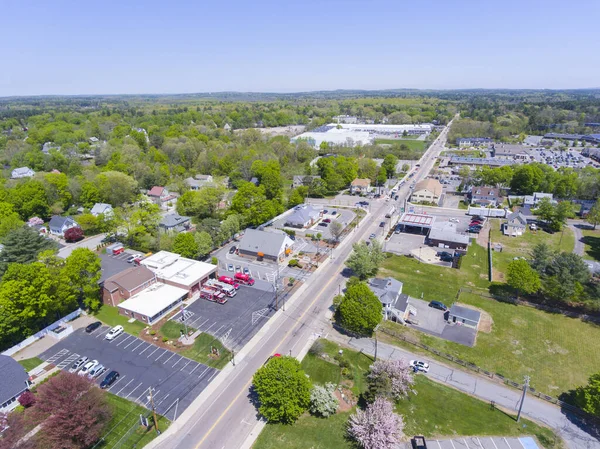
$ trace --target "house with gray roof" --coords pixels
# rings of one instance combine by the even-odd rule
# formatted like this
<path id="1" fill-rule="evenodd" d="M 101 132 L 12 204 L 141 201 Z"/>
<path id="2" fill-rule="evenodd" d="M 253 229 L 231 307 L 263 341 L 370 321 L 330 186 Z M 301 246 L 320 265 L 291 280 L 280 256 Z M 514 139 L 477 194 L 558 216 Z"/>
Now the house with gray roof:
<path id="1" fill-rule="evenodd" d="M 551 193 L 535 192 L 534 193 L 533 195 L 525 195 L 523 200 L 524 204 L 524 205 L 532 207 L 537 207 L 543 198 L 547 198 L 553 203 L 555 202 L 553 198 L 553 194 Z"/>
<path id="2" fill-rule="evenodd" d="M 10 357 L 5 355 L 0 355 L 0 412 L 6 413 L 14 409 L 19 405 L 18 400 L 19 396 L 28 389 L 31 384 L 28 373 L 25 370 L 17 361 Z"/>
<path id="3" fill-rule="evenodd" d="M 459 325 L 463 325 L 470 328 L 477 329 L 481 318 L 481 314 L 479 311 L 462 306 L 461 305 L 453 304 L 450 309 L 448 313 L 448 317 L 447 321 L 450 323 L 454 323 Z"/>
<path id="4" fill-rule="evenodd" d="M 311 226 L 318 220 L 321 215 L 320 208 L 315 208 L 309 205 L 304 205 L 300 206 L 297 206 L 294 210 L 286 219 L 285 226 L 288 226 L 298 228 L 306 228 Z"/>
<path id="5" fill-rule="evenodd" d="M 11 175 L 11 179 L 19 179 L 23 178 L 32 177 L 35 175 L 35 171 L 31 169 L 28 167 L 21 167 L 13 170 L 12 171 Z"/>
<path id="6" fill-rule="evenodd" d="M 293 188 L 297 188 L 301 186 L 310 186 L 313 182 L 313 181 L 317 179 L 321 179 L 321 177 L 320 176 L 312 175 L 294 175 L 293 178 L 293 182 L 292 186 Z"/>
<path id="7" fill-rule="evenodd" d="M 164 215 L 159 225 L 161 231 L 166 232 L 174 232 L 178 233 L 183 232 L 189 230 L 191 224 L 190 217 L 182 216 L 177 213 L 170 213 L 165 215 Z"/>
<path id="8" fill-rule="evenodd" d="M 514 212 L 507 216 L 507 222 L 503 223 L 502 230 L 503 234 L 507 236 L 520 236 L 524 234 L 526 230 L 527 225 L 527 221 L 524 215 L 519 211 Z"/>
<path id="9" fill-rule="evenodd" d="M 77 222 L 69 216 L 65 217 L 54 215 L 51 219 L 49 223 L 49 228 L 51 234 L 63 237 L 65 232 L 69 229 L 79 226 Z"/>
<path id="10" fill-rule="evenodd" d="M 435 246 L 441 248 L 448 248 L 460 250 L 466 250 L 470 242 L 470 237 L 466 234 L 457 232 L 456 223 L 446 222 L 439 223 L 435 223 L 430 230 L 426 242 L 429 246 Z"/>
<path id="11" fill-rule="evenodd" d="M 382 311 L 385 320 L 391 320 L 403 323 L 408 319 L 409 313 L 409 299 L 408 295 L 402 293 L 403 283 L 391 277 L 386 278 L 373 278 L 369 280 L 369 287 L 374 294 L 378 297 L 382 305 Z"/>
<path id="12" fill-rule="evenodd" d="M 214 184 L 214 180 L 212 175 L 206 175 L 198 174 L 193 177 L 189 177 L 184 180 L 185 184 L 192 190 L 198 190 L 204 187 L 209 186 Z"/>
<path id="13" fill-rule="evenodd" d="M 262 258 L 275 261 L 278 260 L 283 260 L 284 257 L 291 252 L 294 242 L 287 234 L 282 231 L 267 231 L 252 229 L 247 229 L 244 234 L 238 248 L 239 254 L 243 256 Z"/>
<path id="14" fill-rule="evenodd" d="M 114 213 L 112 206 L 110 204 L 102 203 L 95 203 L 91 210 L 90 209 L 90 213 L 96 217 L 101 214 L 103 214 L 105 218 L 106 217 L 112 217 Z"/>

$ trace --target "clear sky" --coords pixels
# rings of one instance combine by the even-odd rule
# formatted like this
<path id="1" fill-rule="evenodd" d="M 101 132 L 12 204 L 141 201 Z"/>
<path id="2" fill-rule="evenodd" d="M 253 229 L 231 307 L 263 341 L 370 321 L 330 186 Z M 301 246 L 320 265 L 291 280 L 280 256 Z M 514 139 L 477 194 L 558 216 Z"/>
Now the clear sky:
<path id="1" fill-rule="evenodd" d="M 28 1 L 4 0 L 0 2 L 0 95 L 174 93 L 233 91 L 280 92 L 344 89 L 426 88 L 573 88 L 600 87 L 600 0 L 501 0 L 386 1 L 370 0 L 279 0 L 275 1 L 145 0 Z"/>

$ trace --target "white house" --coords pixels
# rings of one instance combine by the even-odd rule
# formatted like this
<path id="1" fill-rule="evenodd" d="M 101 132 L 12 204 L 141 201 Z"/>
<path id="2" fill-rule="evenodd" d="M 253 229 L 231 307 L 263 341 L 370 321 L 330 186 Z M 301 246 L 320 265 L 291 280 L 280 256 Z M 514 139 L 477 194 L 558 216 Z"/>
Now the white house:
<path id="1" fill-rule="evenodd" d="M 11 411 L 19 405 L 18 400 L 19 396 L 29 388 L 31 384 L 29 380 L 29 376 L 23 367 L 17 361 L 10 357 L 5 355 L 0 355 L 0 412 L 7 413 Z"/>
<path id="2" fill-rule="evenodd" d="M 110 204 L 102 203 L 96 203 L 92 208 L 90 211 L 91 214 L 97 217 L 98 215 L 103 214 L 105 218 L 106 217 L 112 217 L 114 213 L 112 206 Z"/>
<path id="3" fill-rule="evenodd" d="M 33 177 L 35 175 L 35 171 L 31 169 L 28 167 L 21 167 L 13 170 L 12 171 L 11 178 L 13 179 L 17 179 L 29 177 Z"/>
<path id="4" fill-rule="evenodd" d="M 54 215 L 51 219 L 49 223 L 50 234 L 61 236 L 62 237 L 67 230 L 75 227 L 79 227 L 78 223 L 70 217 L 65 217 Z"/>

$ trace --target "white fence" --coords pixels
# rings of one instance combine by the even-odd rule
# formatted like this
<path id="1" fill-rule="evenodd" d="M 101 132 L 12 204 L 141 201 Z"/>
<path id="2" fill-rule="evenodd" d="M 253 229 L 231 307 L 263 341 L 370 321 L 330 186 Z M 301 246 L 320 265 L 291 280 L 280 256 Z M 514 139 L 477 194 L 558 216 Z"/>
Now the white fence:
<path id="1" fill-rule="evenodd" d="M 11 356 L 20 350 L 30 345 L 36 341 L 44 337 L 62 324 L 72 320 L 84 313 L 80 308 L 75 311 L 58 320 L 40 331 L 24 340 L 20 343 L 10 348 L 3 352 L 2 351 L 2 355 Z"/>

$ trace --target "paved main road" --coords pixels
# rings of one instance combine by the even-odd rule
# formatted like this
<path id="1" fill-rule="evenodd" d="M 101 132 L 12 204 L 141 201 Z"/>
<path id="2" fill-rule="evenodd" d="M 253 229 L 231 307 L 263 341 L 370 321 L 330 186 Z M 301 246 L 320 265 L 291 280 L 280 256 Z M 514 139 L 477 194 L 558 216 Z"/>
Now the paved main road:
<path id="1" fill-rule="evenodd" d="M 67 258 L 71 254 L 74 249 L 81 248 L 87 248 L 95 251 L 97 247 L 101 244 L 102 239 L 107 235 L 103 233 L 90 237 L 86 238 L 78 242 L 74 243 L 66 243 L 58 252 L 58 257 Z"/>
<path id="2" fill-rule="evenodd" d="M 332 259 L 311 276 L 302 295 L 294 302 L 288 305 L 285 312 L 273 318 L 269 330 L 235 367 L 228 377 L 206 399 L 189 420 L 181 428 L 177 423 L 156 443 L 152 447 L 185 449 L 216 448 L 239 448 L 248 437 L 258 420 L 255 405 L 249 400 L 250 389 L 253 373 L 274 353 L 297 355 L 316 334 L 324 334 L 328 332 L 328 327 L 323 320 L 331 303 L 331 299 L 339 290 L 346 280 L 341 274 L 344 267 L 344 262 L 352 250 L 352 243 L 366 239 L 369 234 L 376 231 L 379 223 L 390 205 L 382 199 L 372 202 L 369 215 L 357 229 L 350 234 L 333 253 Z M 421 168 L 414 177 L 419 180 L 426 176 L 443 146 L 447 133 L 447 128 L 430 147 L 420 160 Z M 408 185 L 404 185 L 398 193 L 403 200 L 409 193 Z"/>

